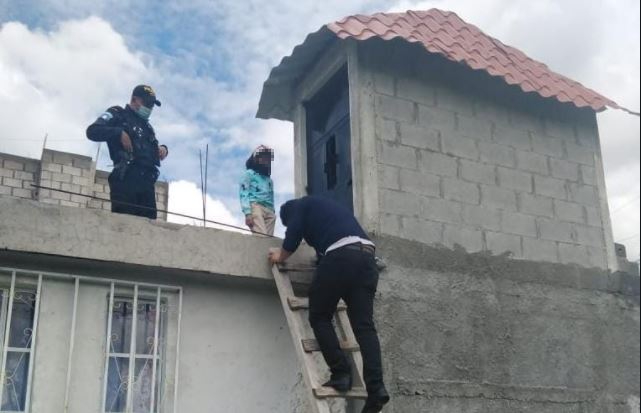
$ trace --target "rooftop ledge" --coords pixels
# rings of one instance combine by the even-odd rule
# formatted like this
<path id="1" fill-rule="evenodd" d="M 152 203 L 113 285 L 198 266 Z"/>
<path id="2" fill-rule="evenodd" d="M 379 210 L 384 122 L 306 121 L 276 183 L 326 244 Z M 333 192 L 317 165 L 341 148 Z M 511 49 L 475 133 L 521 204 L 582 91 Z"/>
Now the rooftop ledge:
<path id="1" fill-rule="evenodd" d="M 100 210 L 49 205 L 35 201 L 8 197 L 0 197 L 0 249 L 22 253 L 41 254 L 180 270 L 193 271 L 263 280 L 272 279 L 271 269 L 267 261 L 268 248 L 280 246 L 282 240 L 210 228 L 203 228 L 157 221 Z M 304 249 L 294 257 L 300 262 L 309 262 L 311 255 L 310 249 Z"/>

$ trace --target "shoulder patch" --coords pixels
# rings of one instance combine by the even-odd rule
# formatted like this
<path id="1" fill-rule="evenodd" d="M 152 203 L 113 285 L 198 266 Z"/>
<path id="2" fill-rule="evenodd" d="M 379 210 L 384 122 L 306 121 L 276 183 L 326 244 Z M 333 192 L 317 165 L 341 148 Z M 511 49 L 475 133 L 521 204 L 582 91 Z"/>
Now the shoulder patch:
<path id="1" fill-rule="evenodd" d="M 99 118 L 105 121 L 108 121 L 112 119 L 113 118 L 113 114 L 107 111 L 101 114 Z"/>

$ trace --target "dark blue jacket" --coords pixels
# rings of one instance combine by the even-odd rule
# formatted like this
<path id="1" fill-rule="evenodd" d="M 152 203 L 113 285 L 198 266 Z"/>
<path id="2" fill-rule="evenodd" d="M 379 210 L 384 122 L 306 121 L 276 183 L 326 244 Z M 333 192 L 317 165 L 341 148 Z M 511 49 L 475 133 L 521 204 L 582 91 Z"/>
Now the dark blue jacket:
<path id="1" fill-rule="evenodd" d="M 295 201 L 287 219 L 287 227 L 283 249 L 289 252 L 294 252 L 298 247 L 303 239 L 320 254 L 324 254 L 327 248 L 337 241 L 348 236 L 357 236 L 365 239 L 369 239 L 351 211 L 345 207 L 330 199 L 316 196 L 306 196 Z"/>

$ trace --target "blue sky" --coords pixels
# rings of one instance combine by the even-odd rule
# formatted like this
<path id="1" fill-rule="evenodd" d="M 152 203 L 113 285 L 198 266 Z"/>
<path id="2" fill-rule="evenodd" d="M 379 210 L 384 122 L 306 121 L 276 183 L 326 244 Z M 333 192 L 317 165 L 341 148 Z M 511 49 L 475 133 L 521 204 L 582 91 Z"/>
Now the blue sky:
<path id="1" fill-rule="evenodd" d="M 169 206 L 178 212 L 200 214 L 198 151 L 210 143 L 209 217 L 237 224 L 242 221 L 237 198 L 237 182 L 249 152 L 261 142 L 276 149 L 274 175 L 278 204 L 293 195 L 293 152 L 291 123 L 254 119 L 261 88 L 271 69 L 311 32 L 318 30 L 322 25 L 350 14 L 437 7 L 458 12 L 463 18 L 501 40 L 515 46 L 557 70 L 634 109 L 639 109 L 639 3 L 632 0 L 575 1 L 443 0 L 420 1 L 398 0 L 255 1 L 173 1 L 0 0 L 0 112 L 4 116 L 0 142 L 0 151 L 38 158 L 44 134 L 49 134 L 47 147 L 95 156 L 97 146 L 84 138 L 84 128 L 109 106 L 125 104 L 134 85 L 145 82 L 153 86 L 164 105 L 151 115 L 160 140 L 170 146 L 170 155 L 162 168 L 162 176 L 173 183 Z M 625 239 L 634 258 L 639 256 L 639 119 L 611 111 L 599 116 L 611 205 L 613 212 L 615 239 Z M 109 168 L 104 147 L 99 160 L 99 168 Z"/>

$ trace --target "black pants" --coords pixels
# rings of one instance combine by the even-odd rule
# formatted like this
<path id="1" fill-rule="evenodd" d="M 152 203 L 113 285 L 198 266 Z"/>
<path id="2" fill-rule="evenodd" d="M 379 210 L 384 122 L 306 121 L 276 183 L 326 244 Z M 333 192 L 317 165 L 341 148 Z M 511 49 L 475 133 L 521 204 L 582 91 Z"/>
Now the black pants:
<path id="1" fill-rule="evenodd" d="M 383 384 L 383 379 L 380 344 L 373 319 L 373 304 L 378 281 L 378 271 L 373 254 L 357 250 L 341 248 L 329 253 L 321 259 L 309 292 L 309 320 L 325 360 L 333 374 L 350 372 L 351 368 L 347 357 L 340 347 L 338 338 L 332 323 L 332 319 L 341 298 L 347 303 L 348 315 L 362 354 L 364 367 L 364 379 L 368 392 L 377 391 Z"/>
<path id="2" fill-rule="evenodd" d="M 145 168 L 133 165 L 127 167 L 126 171 L 123 175 L 119 169 L 114 169 L 108 178 L 110 189 L 111 208 L 112 212 L 145 217 L 152 219 L 157 219 L 155 192 L 155 183 L 157 179 L 158 173 L 155 168 Z"/>

